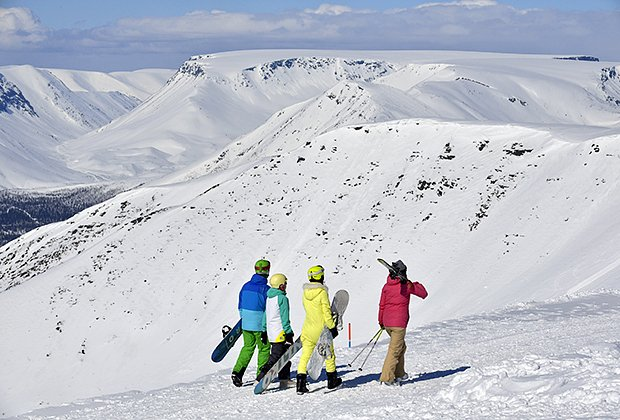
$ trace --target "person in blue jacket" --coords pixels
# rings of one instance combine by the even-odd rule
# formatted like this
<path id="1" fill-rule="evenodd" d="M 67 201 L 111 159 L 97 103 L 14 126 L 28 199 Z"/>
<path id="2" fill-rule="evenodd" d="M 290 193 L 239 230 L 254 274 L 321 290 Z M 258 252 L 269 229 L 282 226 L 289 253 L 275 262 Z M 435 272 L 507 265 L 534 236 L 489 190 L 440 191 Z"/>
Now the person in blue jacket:
<path id="1" fill-rule="evenodd" d="M 263 322 L 266 306 L 267 293 L 270 287 L 267 283 L 270 269 L 270 262 L 266 260 L 262 259 L 256 262 L 255 267 L 255 273 L 249 281 L 244 284 L 239 294 L 239 300 L 238 307 L 242 323 L 243 346 L 236 362 L 231 376 L 233 384 L 238 387 L 241 387 L 243 383 L 243 376 L 252 358 L 255 348 L 258 348 L 258 360 L 257 373 L 267 363 L 270 353 L 270 344 L 267 338 L 267 334 Z"/>

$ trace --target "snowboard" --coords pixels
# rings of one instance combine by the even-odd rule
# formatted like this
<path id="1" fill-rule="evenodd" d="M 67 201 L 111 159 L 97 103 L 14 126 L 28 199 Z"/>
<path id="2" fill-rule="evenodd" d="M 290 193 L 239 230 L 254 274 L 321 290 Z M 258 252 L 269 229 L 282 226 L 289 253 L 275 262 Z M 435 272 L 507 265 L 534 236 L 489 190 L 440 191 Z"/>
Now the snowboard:
<path id="1" fill-rule="evenodd" d="M 217 363 L 224 359 L 224 358 L 229 351 L 234 345 L 238 339 L 242 334 L 242 329 L 241 327 L 242 323 L 241 318 L 227 335 L 221 341 L 214 350 L 211 356 L 212 361 Z"/>
<path id="2" fill-rule="evenodd" d="M 313 380 L 317 380 L 321 373 L 325 360 L 326 359 L 332 357 L 333 336 L 327 327 L 324 327 L 311 356 L 307 366 L 307 373 Z M 336 327 L 340 332 L 343 328 L 343 315 L 348 305 L 349 295 L 346 290 L 340 290 L 336 292 L 332 301 L 331 308 L 332 314 L 336 314 Z"/>
<path id="3" fill-rule="evenodd" d="M 294 342 L 282 355 L 278 360 L 259 382 L 256 385 L 254 389 L 254 394 L 260 394 L 264 392 L 283 367 L 287 364 L 302 347 L 301 339 L 299 336 Z"/>
<path id="4" fill-rule="evenodd" d="M 388 263 L 384 260 L 380 258 L 377 258 L 378 262 L 385 266 L 393 276 L 400 278 L 403 278 L 403 276 L 397 274 L 395 269 Z M 408 281 L 408 280 L 405 276 L 403 280 Z"/>

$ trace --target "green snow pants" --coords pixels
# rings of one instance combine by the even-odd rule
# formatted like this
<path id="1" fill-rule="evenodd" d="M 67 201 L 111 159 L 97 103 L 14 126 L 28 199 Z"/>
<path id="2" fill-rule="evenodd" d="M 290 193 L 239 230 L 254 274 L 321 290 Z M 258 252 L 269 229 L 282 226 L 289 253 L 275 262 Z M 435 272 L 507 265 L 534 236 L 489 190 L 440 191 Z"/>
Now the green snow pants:
<path id="1" fill-rule="evenodd" d="M 261 332 L 249 331 L 243 330 L 242 333 L 244 343 L 233 370 L 233 372 L 243 375 L 253 356 L 255 348 L 258 347 L 257 375 L 268 360 L 270 355 L 270 342 L 263 343 L 261 339 Z"/>

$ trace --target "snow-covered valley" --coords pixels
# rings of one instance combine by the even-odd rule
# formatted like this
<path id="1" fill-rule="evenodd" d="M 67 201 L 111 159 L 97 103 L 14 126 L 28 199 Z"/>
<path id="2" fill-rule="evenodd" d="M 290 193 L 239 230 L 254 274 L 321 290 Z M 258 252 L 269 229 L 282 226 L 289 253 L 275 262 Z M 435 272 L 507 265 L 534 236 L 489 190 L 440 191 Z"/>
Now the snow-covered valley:
<path id="1" fill-rule="evenodd" d="M 2 66 L 0 70 L 0 188 L 17 188 L 26 189 L 64 186 L 73 184 L 93 182 L 96 178 L 87 174 L 70 170 L 62 157 L 55 151 L 65 141 L 78 137 L 103 126 L 133 109 L 162 87 L 173 71 L 152 69 L 132 72 L 105 73 L 35 68 L 31 66 Z"/>
<path id="2" fill-rule="evenodd" d="M 618 64 L 556 60 L 552 57 L 452 52 L 339 52 L 261 51 L 197 56 L 186 62 L 159 92 L 103 128 L 63 143 L 61 152 L 74 171 L 107 180 L 147 182 L 61 222 L 36 229 L 0 248 L 0 379 L 0 414 L 13 415 L 48 406 L 57 406 L 27 416 L 81 418 L 250 417 L 259 412 L 296 418 L 327 417 L 330 403 L 344 408 L 335 415 L 345 418 L 405 417 L 460 418 L 614 416 L 620 365 L 617 335 L 620 244 L 620 118 Z M 361 348 L 346 349 L 340 338 L 339 363 L 348 386 L 330 395 L 310 394 L 303 402 L 291 391 L 254 397 L 250 388 L 234 389 L 228 376 L 238 350 L 217 365 L 209 359 L 222 325 L 236 322 L 238 290 L 251 274 L 254 260 L 264 257 L 289 277 L 293 329 L 299 333 L 304 315 L 299 302 L 307 268 L 318 263 L 326 267 L 329 290 L 347 289 L 352 297 L 346 314 L 353 327 L 353 346 L 364 345 L 376 330 L 377 301 L 386 274 L 375 258 L 406 261 L 412 278 L 425 284 L 430 298 L 412 304 L 414 329 L 408 337 L 411 383 L 393 391 L 375 385 L 386 343 L 377 346 L 363 373 L 343 365 Z M 224 402 L 235 399 L 246 403 L 238 412 L 226 412 Z M 309 399 L 318 411 L 304 414 Z M 385 402 L 391 391 L 398 401 Z"/>

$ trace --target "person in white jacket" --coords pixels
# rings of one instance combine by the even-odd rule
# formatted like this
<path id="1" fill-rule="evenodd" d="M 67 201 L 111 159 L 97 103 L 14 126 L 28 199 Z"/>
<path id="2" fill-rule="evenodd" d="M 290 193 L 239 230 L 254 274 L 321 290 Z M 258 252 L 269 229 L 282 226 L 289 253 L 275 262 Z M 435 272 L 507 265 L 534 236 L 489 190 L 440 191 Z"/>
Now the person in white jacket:
<path id="1" fill-rule="evenodd" d="M 270 369 L 293 343 L 294 334 L 290 324 L 290 317 L 289 300 L 286 294 L 287 279 L 284 274 L 277 273 L 271 276 L 269 283 L 271 287 L 267 293 L 266 309 L 264 319 L 264 327 L 266 330 L 268 339 L 271 344 L 271 350 L 269 360 L 262 368 L 257 377 L 257 382 L 261 380 Z M 289 361 L 280 371 L 278 375 L 281 389 L 291 385 L 290 376 L 291 362 Z"/>

